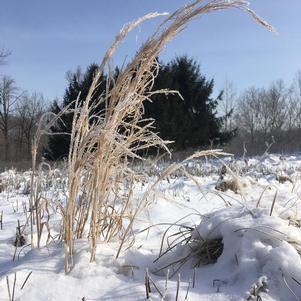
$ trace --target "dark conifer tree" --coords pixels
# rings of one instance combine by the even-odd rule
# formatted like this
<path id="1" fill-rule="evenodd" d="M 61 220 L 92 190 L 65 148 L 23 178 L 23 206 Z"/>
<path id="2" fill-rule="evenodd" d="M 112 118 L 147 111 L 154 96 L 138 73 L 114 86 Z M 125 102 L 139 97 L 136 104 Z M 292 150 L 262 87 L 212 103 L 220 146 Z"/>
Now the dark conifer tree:
<path id="1" fill-rule="evenodd" d="M 144 118 L 153 118 L 155 129 L 163 139 L 175 141 L 173 148 L 177 150 L 182 150 L 188 148 L 203 147 L 209 145 L 214 140 L 223 143 L 230 139 L 234 133 L 222 133 L 221 130 L 223 121 L 223 117 L 217 117 L 217 110 L 218 102 L 222 96 L 222 92 L 215 100 L 212 96 L 214 85 L 213 79 L 209 80 L 201 74 L 199 65 L 193 59 L 183 56 L 175 59 L 165 65 L 161 65 L 153 90 L 167 89 L 179 91 L 182 97 L 177 94 L 157 94 L 152 97 L 152 102 L 145 103 Z M 71 104 L 79 95 L 79 103 L 83 102 L 86 98 L 95 73 L 97 69 L 97 65 L 93 64 L 89 66 L 84 74 L 78 71 L 73 73 L 69 73 L 68 79 L 69 83 L 65 93 L 62 105 L 65 106 Z M 47 158 L 56 160 L 68 156 L 70 141 L 70 135 L 54 135 L 50 136 L 48 148 L 45 153 Z M 52 128 L 53 133 L 63 132 L 71 134 L 73 114 L 69 113 L 64 115 L 58 125 Z M 106 90 L 106 77 L 104 74 L 101 79 L 97 90 L 92 101 L 99 97 Z M 58 113 L 61 109 L 56 101 L 52 108 L 53 113 Z M 92 113 L 98 115 L 104 108 L 104 106 L 100 106 L 97 111 Z M 119 72 L 116 68 L 114 77 L 117 78 Z"/>
<path id="2" fill-rule="evenodd" d="M 214 80 L 207 80 L 206 77 L 201 75 L 199 66 L 193 59 L 184 56 L 176 58 L 166 65 L 163 65 L 156 80 L 154 88 L 156 90 L 167 88 L 171 90 L 177 90 L 183 98 L 176 94 L 169 95 L 159 94 L 153 97 L 152 102 L 146 104 L 145 113 L 145 117 L 156 119 L 155 126 L 160 135 L 164 139 L 175 141 L 174 146 L 176 150 L 186 149 L 188 147 L 200 147 L 208 145 L 212 139 L 223 143 L 226 137 L 221 132 L 222 118 L 217 117 L 217 106 L 222 94 L 215 99 L 212 98 L 214 84 Z"/>
<path id="3" fill-rule="evenodd" d="M 49 137 L 48 146 L 46 150 L 45 148 L 44 154 L 47 159 L 54 160 L 62 159 L 68 156 L 69 149 L 70 143 L 70 135 L 72 128 L 73 113 L 69 113 L 63 115 L 61 119 L 55 127 L 51 128 L 51 131 L 56 134 Z M 76 72 L 72 73 L 68 72 L 68 79 L 69 83 L 63 99 L 62 108 L 72 103 L 79 97 L 79 103 L 81 104 L 86 98 L 88 93 L 96 71 L 98 67 L 96 64 L 91 64 L 83 75 L 79 68 Z M 106 77 L 102 76 L 99 82 L 99 85 L 94 94 L 92 101 L 100 97 L 105 90 L 106 86 Z M 52 106 L 51 111 L 55 113 L 60 112 L 61 108 L 57 102 L 55 101 Z M 70 109 L 74 108 L 74 105 L 71 105 Z M 58 134 L 56 133 L 66 133 L 64 134 Z M 99 108 L 100 111 L 103 108 Z"/>

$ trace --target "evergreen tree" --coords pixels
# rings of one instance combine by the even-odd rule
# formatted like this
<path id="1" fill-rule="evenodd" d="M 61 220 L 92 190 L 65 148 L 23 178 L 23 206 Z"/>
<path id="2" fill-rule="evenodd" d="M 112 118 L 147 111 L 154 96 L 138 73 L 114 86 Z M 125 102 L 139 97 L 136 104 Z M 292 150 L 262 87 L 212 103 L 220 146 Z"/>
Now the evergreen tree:
<path id="1" fill-rule="evenodd" d="M 176 150 L 186 149 L 188 147 L 201 147 L 207 145 L 214 139 L 224 143 L 226 136 L 221 133 L 222 119 L 216 116 L 216 112 L 217 106 L 222 94 L 215 99 L 211 97 L 214 85 L 214 80 L 207 80 L 206 77 L 201 75 L 199 66 L 193 59 L 183 56 L 177 58 L 161 68 L 154 87 L 155 90 L 164 89 L 177 90 L 183 98 L 176 94 L 159 94 L 154 96 L 151 103 L 146 103 L 145 113 L 145 117 L 151 118 L 155 118 L 155 126 L 160 135 L 163 139 L 175 141 L 174 146 Z"/>
<path id="2" fill-rule="evenodd" d="M 69 149 L 70 143 L 70 135 L 72 128 L 73 113 L 69 113 L 63 115 L 61 119 L 56 126 L 51 128 L 51 130 L 55 135 L 49 136 L 48 146 L 46 150 L 45 148 L 44 154 L 47 159 L 54 160 L 62 159 L 68 156 Z M 96 64 L 91 64 L 83 75 L 79 68 L 76 72 L 69 72 L 67 77 L 69 83 L 64 95 L 62 107 L 69 105 L 73 102 L 79 97 L 79 104 L 81 104 L 86 98 L 93 80 L 96 71 L 98 67 Z M 106 85 L 106 76 L 101 76 L 98 87 L 95 92 L 91 101 L 93 101 L 101 96 L 101 94 L 105 91 Z M 56 100 L 52 105 L 51 110 L 52 112 L 57 113 L 61 111 L 61 108 Z M 74 103 L 70 108 L 73 109 L 74 107 Z M 66 133 L 64 134 L 57 134 L 59 133 Z M 99 108 L 100 111 L 103 108 Z"/>
<path id="3" fill-rule="evenodd" d="M 209 80 L 201 74 L 199 65 L 193 60 L 184 55 L 175 59 L 165 65 L 161 65 L 153 90 L 167 89 L 179 91 L 182 98 L 177 94 L 157 94 L 152 97 L 152 102 L 145 103 L 144 118 L 153 118 L 155 129 L 163 139 L 175 141 L 173 148 L 177 150 L 181 150 L 191 147 L 202 147 L 210 144 L 210 141 L 214 140 L 223 143 L 230 139 L 234 133 L 221 133 L 224 117 L 217 117 L 217 105 L 222 96 L 222 92 L 216 99 L 212 98 L 214 83 L 213 79 Z M 78 69 L 75 73 L 69 73 L 68 79 L 69 83 L 65 93 L 62 105 L 65 106 L 71 104 L 79 95 L 79 102 L 82 103 L 86 98 L 95 73 L 97 69 L 97 65 L 93 64 L 89 66 L 84 74 Z M 68 155 L 70 143 L 70 135 L 55 135 L 50 136 L 48 148 L 45 154 L 48 159 L 61 159 Z M 53 133 L 57 133 L 62 132 L 71 134 L 73 114 L 69 113 L 64 115 L 56 127 L 51 128 Z M 104 74 L 100 81 L 96 92 L 93 97 L 92 101 L 100 97 L 106 88 L 106 77 Z M 56 101 L 51 108 L 54 113 L 58 113 L 61 109 Z M 93 114 L 98 115 L 104 108 L 104 104 Z M 116 68 L 114 77 L 117 78 L 119 72 Z"/>

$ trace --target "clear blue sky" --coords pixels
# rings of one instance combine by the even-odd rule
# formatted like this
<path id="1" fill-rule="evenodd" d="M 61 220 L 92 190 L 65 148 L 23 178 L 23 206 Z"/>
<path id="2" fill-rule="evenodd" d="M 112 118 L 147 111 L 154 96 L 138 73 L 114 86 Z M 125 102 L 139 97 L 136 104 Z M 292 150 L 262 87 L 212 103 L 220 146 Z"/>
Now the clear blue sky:
<path id="1" fill-rule="evenodd" d="M 0 47 L 4 46 L 13 51 L 6 66 L 0 66 L 0 73 L 12 75 L 20 88 L 30 91 L 40 91 L 49 99 L 62 96 L 67 83 L 65 77 L 67 70 L 74 70 L 79 65 L 85 67 L 92 62 L 99 62 L 102 56 L 123 24 L 151 11 L 172 12 L 176 7 L 186 4 L 185 0 L 55 0 L 48 1 L 33 0 L 1 0 L 0 19 Z M 220 11 L 196 20 L 167 47 L 161 58 L 165 61 L 178 55 L 186 54 L 195 58 L 201 65 L 202 72 L 216 80 L 216 90 L 222 88 L 226 80 L 232 80 L 239 92 L 250 85 L 266 86 L 274 80 L 282 78 L 288 83 L 292 80 L 296 71 L 301 68 L 301 0 L 253 0 L 250 5 L 263 17 L 276 27 L 279 34 L 275 36 L 253 22 L 249 16 L 238 10 Z M 127 55 L 131 56 L 146 36 L 156 26 L 156 21 L 149 21 L 132 33 L 123 44 L 116 57 L 115 63 L 120 64 Z"/>

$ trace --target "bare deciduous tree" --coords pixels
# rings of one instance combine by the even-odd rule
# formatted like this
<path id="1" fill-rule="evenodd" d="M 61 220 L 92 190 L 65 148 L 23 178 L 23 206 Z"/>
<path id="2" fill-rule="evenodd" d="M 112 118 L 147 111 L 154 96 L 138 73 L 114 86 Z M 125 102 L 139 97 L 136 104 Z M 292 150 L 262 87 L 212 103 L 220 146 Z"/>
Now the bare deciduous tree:
<path id="1" fill-rule="evenodd" d="M 19 151 L 24 145 L 29 157 L 31 152 L 31 144 L 35 129 L 37 125 L 38 121 L 45 110 L 45 101 L 43 95 L 35 92 L 30 95 L 26 93 L 22 97 L 16 106 L 18 127 L 18 141 Z"/>
<path id="2" fill-rule="evenodd" d="M 301 128 L 301 70 L 299 70 L 296 74 L 294 81 L 292 85 L 288 91 L 288 104 L 287 125 L 287 129 L 291 131 L 292 130 L 296 129 L 300 130 Z"/>
<path id="3" fill-rule="evenodd" d="M 294 82 L 291 86 L 286 86 L 283 80 L 274 81 L 268 88 L 258 88 L 252 87 L 245 91 L 239 98 L 237 104 L 237 108 L 235 112 L 235 120 L 239 129 L 238 136 L 232 144 L 235 147 L 246 143 L 248 150 L 251 149 L 250 153 L 257 154 L 263 151 L 263 148 L 266 143 L 273 147 L 273 151 L 298 151 L 300 147 L 301 117 L 301 70 L 296 75 Z"/>
<path id="4" fill-rule="evenodd" d="M 267 89 L 249 88 L 240 98 L 237 113 L 237 121 L 239 125 L 251 135 L 251 141 L 254 142 L 255 133 L 259 134 L 263 139 L 263 144 L 272 135 L 286 127 L 288 108 L 289 91 L 285 86 L 282 80 L 275 82 Z"/>
<path id="5" fill-rule="evenodd" d="M 234 130 L 235 126 L 234 121 L 234 113 L 236 105 L 236 97 L 237 97 L 235 88 L 234 87 L 233 83 L 227 80 L 224 87 L 223 92 L 223 97 L 220 106 L 221 112 L 224 117 L 224 131 L 226 132 Z"/>
<path id="6" fill-rule="evenodd" d="M 281 79 L 271 85 L 270 88 L 265 91 L 263 100 L 264 108 L 266 111 L 266 115 L 268 115 L 268 120 L 267 125 L 266 132 L 273 134 L 275 131 L 279 131 L 283 128 L 286 121 L 287 109 L 287 97 L 288 93 L 284 83 Z"/>
<path id="7" fill-rule="evenodd" d="M 6 162 L 8 158 L 9 142 L 9 133 L 10 129 L 14 126 L 11 120 L 12 115 L 17 103 L 21 97 L 23 93 L 20 93 L 18 88 L 16 87 L 14 79 L 7 76 L 3 76 L 0 81 L 0 130 L 3 136 L 4 154 L 4 159 Z"/>
<path id="8" fill-rule="evenodd" d="M 254 87 L 251 87 L 243 93 L 240 97 L 238 101 L 236 116 L 236 123 L 240 125 L 240 129 L 242 129 L 249 133 L 251 137 L 251 142 L 253 143 L 255 138 L 255 134 L 259 127 L 259 117 L 261 97 L 262 91 Z"/>

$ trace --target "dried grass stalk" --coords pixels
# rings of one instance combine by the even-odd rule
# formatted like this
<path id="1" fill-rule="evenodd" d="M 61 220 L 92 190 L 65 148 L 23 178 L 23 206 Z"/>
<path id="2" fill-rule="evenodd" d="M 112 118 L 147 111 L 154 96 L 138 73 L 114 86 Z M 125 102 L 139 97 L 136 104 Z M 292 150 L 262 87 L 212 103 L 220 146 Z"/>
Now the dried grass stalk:
<path id="1" fill-rule="evenodd" d="M 163 141 L 153 130 L 153 120 L 143 120 L 144 102 L 150 100 L 155 93 L 177 93 L 173 91 L 162 90 L 153 92 L 152 88 L 159 69 L 157 58 L 164 47 L 169 41 L 185 28 L 190 21 L 200 15 L 219 10 L 231 8 L 241 9 L 250 14 L 256 21 L 270 30 L 274 30 L 250 9 L 247 2 L 242 0 L 224 0 L 206 1 L 198 0 L 177 10 L 166 18 L 142 46 L 133 59 L 125 68 L 120 71 L 118 78 L 114 80 L 109 76 L 106 93 L 95 100 L 94 93 L 100 82 L 101 75 L 107 71 L 111 74 L 110 60 L 120 43 L 130 31 L 146 20 L 163 15 L 156 13 L 149 14 L 125 26 L 117 36 L 113 44 L 106 53 L 96 73 L 88 94 L 82 106 L 77 100 L 75 106 L 70 151 L 68 161 L 68 203 L 64 215 L 64 235 L 66 255 L 65 269 L 67 273 L 73 266 L 74 241 L 88 231 L 88 236 L 91 241 L 91 262 L 95 259 L 97 240 L 101 239 L 106 241 L 116 238 L 121 238 L 123 243 L 126 237 L 131 231 L 131 227 L 137 215 L 143 207 L 147 205 L 147 194 L 137 205 L 132 202 L 132 189 L 126 195 L 122 195 L 119 190 L 120 183 L 132 183 L 138 177 L 130 168 L 128 163 L 132 160 L 143 160 L 140 155 L 141 151 L 150 147 L 159 147 L 169 152 L 167 145 L 169 141 Z M 102 106 L 106 107 L 100 116 L 93 114 Z M 165 175 L 178 166 L 173 166 L 164 173 Z M 124 219 L 128 219 L 128 227 L 124 226 Z"/>
<path id="2" fill-rule="evenodd" d="M 61 116 L 70 112 L 71 103 L 67 106 L 61 110 L 60 114 L 56 114 L 49 112 L 42 115 L 37 126 L 37 129 L 33 138 L 32 143 L 31 149 L 32 159 L 32 169 L 30 185 L 30 198 L 29 202 L 30 210 L 30 218 L 31 240 L 31 247 L 34 248 L 35 246 L 40 247 L 40 242 L 42 233 L 41 214 L 41 190 L 41 178 L 39 175 L 39 170 L 37 167 L 37 160 L 38 150 L 40 146 L 43 136 L 48 135 L 55 135 L 51 132 L 51 128 L 57 124 L 58 122 L 62 122 Z M 37 240 L 35 244 L 33 238 L 34 228 L 34 224 L 36 225 Z M 50 169 L 49 165 L 43 162 L 42 165 L 46 165 Z M 65 133 L 55 133 L 58 134 L 67 134 Z"/>

